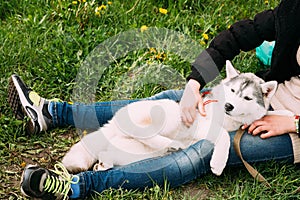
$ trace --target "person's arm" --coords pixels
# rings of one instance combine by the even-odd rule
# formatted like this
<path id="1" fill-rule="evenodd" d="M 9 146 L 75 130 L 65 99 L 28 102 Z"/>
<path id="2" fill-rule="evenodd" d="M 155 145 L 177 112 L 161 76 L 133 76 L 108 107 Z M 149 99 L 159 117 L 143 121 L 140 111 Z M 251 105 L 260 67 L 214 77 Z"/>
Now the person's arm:
<path id="1" fill-rule="evenodd" d="M 227 30 L 221 32 L 213 39 L 208 48 L 201 53 L 192 64 L 192 70 L 191 74 L 187 77 L 188 80 L 192 79 L 197 80 L 200 84 L 202 89 L 205 85 L 205 84 L 213 80 L 219 73 L 222 69 L 225 64 L 226 60 L 231 60 L 242 51 L 249 51 L 254 49 L 260 45 L 265 40 L 270 41 L 275 40 L 275 23 L 274 10 L 268 10 L 257 14 L 253 20 L 248 19 L 239 21 L 235 23 Z"/>
<path id="2" fill-rule="evenodd" d="M 188 81 L 180 104 L 182 120 L 187 126 L 191 125 L 195 119 L 196 113 L 196 107 L 201 115 L 205 115 L 205 110 L 203 106 L 201 95 L 197 94 L 201 88 L 202 88 L 216 77 L 222 69 L 225 64 L 226 60 L 231 60 L 242 51 L 249 51 L 259 46 L 264 40 L 271 41 L 275 39 L 275 25 L 274 10 L 267 10 L 256 15 L 253 20 L 242 20 L 235 23 L 227 30 L 221 32 L 213 39 L 208 48 L 201 53 L 192 64 L 192 72 L 187 78 Z"/>

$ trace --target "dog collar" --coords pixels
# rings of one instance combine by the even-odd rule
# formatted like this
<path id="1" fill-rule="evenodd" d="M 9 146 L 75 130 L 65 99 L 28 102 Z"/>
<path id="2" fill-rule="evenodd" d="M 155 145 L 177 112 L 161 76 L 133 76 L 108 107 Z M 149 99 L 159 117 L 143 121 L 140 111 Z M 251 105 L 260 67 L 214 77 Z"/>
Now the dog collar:
<path id="1" fill-rule="evenodd" d="M 204 107 L 205 106 L 210 103 L 217 102 L 219 101 L 217 100 L 205 100 L 207 101 L 203 102 Z"/>
<path id="2" fill-rule="evenodd" d="M 201 92 L 201 96 L 204 97 L 209 94 L 211 94 L 211 90 L 206 90 L 208 91 Z"/>
<path id="3" fill-rule="evenodd" d="M 203 102 L 204 107 L 205 106 L 210 103 L 217 102 L 219 101 L 217 100 L 210 99 Z M 206 90 L 208 91 L 205 91 L 201 93 L 202 97 L 204 97 L 209 94 L 211 94 L 211 90 Z"/>

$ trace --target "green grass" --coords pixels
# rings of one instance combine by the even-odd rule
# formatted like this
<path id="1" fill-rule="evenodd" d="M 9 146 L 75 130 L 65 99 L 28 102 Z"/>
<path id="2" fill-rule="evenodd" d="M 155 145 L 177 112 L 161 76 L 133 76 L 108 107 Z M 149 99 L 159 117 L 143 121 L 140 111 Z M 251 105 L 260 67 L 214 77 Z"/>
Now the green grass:
<path id="1" fill-rule="evenodd" d="M 183 49 L 177 46 L 175 54 L 172 47 L 177 41 L 173 41 L 168 37 L 169 32 L 163 32 L 161 39 L 153 42 L 152 46 L 145 47 L 128 52 L 121 52 L 124 47 L 111 44 L 121 56 L 111 62 L 104 72 L 95 88 L 91 88 L 97 99 L 102 101 L 120 98 L 137 98 L 150 96 L 171 87 L 177 88 L 184 86 L 184 79 L 190 71 L 190 63 L 197 52 L 204 48 L 216 34 L 237 20 L 252 17 L 259 11 L 275 7 L 279 0 L 267 2 L 260 0 L 251 0 L 247 1 L 237 0 L 210 1 L 206 0 L 190 1 L 183 0 L 173 1 L 138 0 L 134 1 L 112 1 L 110 5 L 105 1 L 96 1 L 92 5 L 90 0 L 85 3 L 74 4 L 70 1 L 59 0 L 55 1 L 4 0 L 0 5 L 0 106 L 0 196 L 6 199 L 17 199 L 21 198 L 18 185 L 24 164 L 37 163 L 42 166 L 51 168 L 55 162 L 60 160 L 69 147 L 78 140 L 76 131 L 72 128 L 58 129 L 36 136 L 29 136 L 24 133 L 24 122 L 14 118 L 7 102 L 7 88 L 9 76 L 14 73 L 18 74 L 35 90 L 41 95 L 47 98 L 58 98 L 71 101 L 77 98 L 72 91 L 77 87 L 76 77 L 85 60 L 89 58 L 93 49 L 116 36 L 134 30 L 138 30 L 143 26 L 175 31 L 185 36 L 182 41 L 191 44 L 192 49 Z M 299 174 L 295 166 L 282 163 L 269 162 L 255 165 L 266 177 L 271 183 L 275 191 L 266 188 L 262 185 L 254 181 L 243 167 L 226 169 L 223 175 L 218 178 L 211 174 L 207 175 L 179 188 L 171 189 L 156 186 L 143 191 L 107 190 L 95 199 L 284 199 L 297 198 L 293 193 L 299 183 Z M 242 53 L 234 60 L 234 64 L 242 71 L 256 71 L 258 67 L 258 62 L 253 52 Z M 170 86 L 168 81 L 174 82 L 167 70 L 175 70 L 177 83 Z M 95 9 L 102 4 L 108 6 L 101 11 L 99 16 L 95 14 Z M 161 79 L 156 79 L 162 74 L 167 76 L 163 79 L 166 84 L 157 84 L 150 80 L 157 80 L 161 83 Z M 165 66 L 163 73 L 155 71 L 155 66 Z M 167 15 L 158 12 L 160 7 L 168 9 Z M 147 73 L 140 72 L 141 66 L 147 69 Z M 144 79 L 140 78 L 141 74 L 150 76 Z M 104 61 L 112 57 L 101 57 Z M 204 33 L 208 35 L 208 40 L 203 35 Z M 183 56 L 177 55 L 180 50 Z M 134 39 L 133 35 L 127 39 Z M 149 47 L 156 47 L 155 51 Z"/>

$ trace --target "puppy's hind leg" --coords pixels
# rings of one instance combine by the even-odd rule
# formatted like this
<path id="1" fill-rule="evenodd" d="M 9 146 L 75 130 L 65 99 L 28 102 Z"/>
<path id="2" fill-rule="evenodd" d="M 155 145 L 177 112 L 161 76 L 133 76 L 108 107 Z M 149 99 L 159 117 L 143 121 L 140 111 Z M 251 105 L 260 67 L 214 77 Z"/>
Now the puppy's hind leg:
<path id="1" fill-rule="evenodd" d="M 109 144 L 109 136 L 113 135 L 113 129 L 114 127 L 109 124 L 99 129 L 98 130 L 88 134 L 82 138 L 79 142 L 72 146 L 68 153 L 65 155 L 62 161 L 63 165 L 71 172 L 76 172 L 85 171 L 92 167 L 94 163 L 98 160 L 98 153 L 107 149 L 107 145 Z M 111 134 L 108 133 L 112 132 Z"/>
<path id="2" fill-rule="evenodd" d="M 79 172 L 88 170 L 97 160 L 95 157 L 93 157 L 91 153 L 86 149 L 85 144 L 81 141 L 79 141 L 79 142 L 72 146 L 68 153 L 66 154 L 62 160 L 63 165 L 66 167 L 69 172 L 73 173 L 77 173 Z"/>

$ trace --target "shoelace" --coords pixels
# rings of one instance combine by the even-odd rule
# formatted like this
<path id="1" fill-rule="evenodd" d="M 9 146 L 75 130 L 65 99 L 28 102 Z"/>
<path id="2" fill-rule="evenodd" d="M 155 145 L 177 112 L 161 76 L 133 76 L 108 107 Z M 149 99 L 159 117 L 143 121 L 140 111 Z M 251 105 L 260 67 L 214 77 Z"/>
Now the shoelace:
<path id="1" fill-rule="evenodd" d="M 54 169 L 56 169 L 52 171 L 58 175 L 58 177 L 56 177 L 49 175 L 48 176 L 46 179 L 45 185 L 44 186 L 44 190 L 50 193 L 52 193 L 56 195 L 58 194 L 62 196 L 63 196 L 63 200 L 64 200 L 67 198 L 69 190 L 71 189 L 71 184 L 77 184 L 79 181 L 79 176 L 75 175 L 71 175 L 67 170 L 61 163 L 58 163 L 54 165 Z M 74 179 L 74 176 L 76 180 L 75 181 L 71 180 Z"/>

